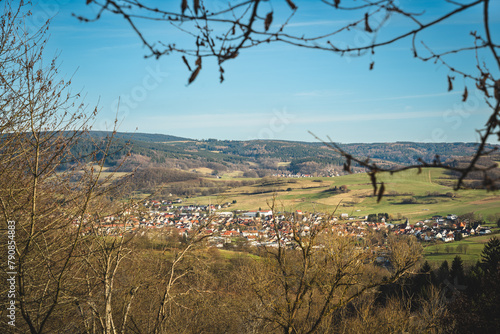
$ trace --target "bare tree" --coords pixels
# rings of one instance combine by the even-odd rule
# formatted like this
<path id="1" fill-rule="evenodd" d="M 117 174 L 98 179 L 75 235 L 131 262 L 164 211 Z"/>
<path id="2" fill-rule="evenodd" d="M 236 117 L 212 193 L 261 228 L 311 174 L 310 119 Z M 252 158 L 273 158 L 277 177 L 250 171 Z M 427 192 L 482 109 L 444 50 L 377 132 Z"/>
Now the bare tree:
<path id="1" fill-rule="evenodd" d="M 113 224 L 118 227 L 109 232 L 109 228 L 97 222 L 104 220 L 95 218 L 87 224 L 89 235 L 82 240 L 78 255 L 81 262 L 80 270 L 75 270 L 73 274 L 74 279 L 79 282 L 74 292 L 74 301 L 82 320 L 86 332 L 91 333 L 96 332 L 110 334 L 125 333 L 135 295 L 140 287 L 140 283 L 132 278 L 136 276 L 131 274 L 132 281 L 128 284 L 121 284 L 117 287 L 116 281 L 118 277 L 118 271 L 129 257 L 133 250 L 128 244 L 132 237 L 125 238 L 126 228 L 126 219 L 116 219 Z M 122 297 L 123 305 L 119 305 L 115 300 L 118 296 Z M 122 295 L 124 290 L 128 290 L 126 299 Z M 135 267 L 132 261 L 129 265 L 129 270 Z M 122 310 L 122 314 L 117 310 Z"/>
<path id="2" fill-rule="evenodd" d="M 1 21 L 0 58 L 0 109 L 0 221 L 2 230 L 7 231 L 7 222 L 14 222 L 15 255 L 10 265 L 2 263 L 2 272 L 15 272 L 15 303 L 17 314 L 15 327 L 5 324 L 6 317 L 2 317 L 2 328 L 24 332 L 36 333 L 49 332 L 64 328 L 63 319 L 70 316 L 65 305 L 72 300 L 67 290 L 72 283 L 71 273 L 78 265 L 75 255 L 84 231 L 81 222 L 87 219 L 93 205 L 104 197 L 108 188 L 100 175 L 104 160 L 98 159 L 95 151 L 87 157 L 73 155 L 71 149 L 81 140 L 85 139 L 91 121 L 96 114 L 95 110 L 88 112 L 86 105 L 81 102 L 79 94 L 72 94 L 69 88 L 70 82 L 59 78 L 56 59 L 51 59 L 47 64 L 43 54 L 48 23 L 33 33 L 28 33 L 24 29 L 30 6 L 22 2 L 16 7 L 11 7 L 11 1 L 3 4 L 5 11 Z M 2 291 L 2 305 L 6 302 L 5 295 Z M 104 152 L 108 146 L 104 144 Z"/>
<path id="3" fill-rule="evenodd" d="M 171 313 L 173 308 L 181 309 L 187 307 L 183 305 L 183 299 L 192 293 L 196 292 L 196 287 L 188 284 L 186 289 L 176 289 L 181 281 L 192 274 L 194 266 L 192 261 L 197 258 L 193 252 L 208 235 L 204 231 L 208 223 L 196 228 L 183 247 L 179 248 L 170 248 L 173 257 L 170 263 L 164 267 L 166 271 L 166 275 L 158 281 L 159 287 L 158 304 L 155 309 L 154 313 L 153 328 L 152 333 L 165 333 L 171 324 L 171 319 L 169 319 L 169 313 Z"/>
<path id="4" fill-rule="evenodd" d="M 420 259 L 422 250 L 415 238 L 398 238 L 391 236 L 388 241 L 388 252 L 392 268 L 388 270 L 375 266 L 375 254 L 369 246 L 355 237 L 342 234 L 342 229 L 334 228 L 342 226 L 333 222 L 331 215 L 310 216 L 305 223 L 290 216 L 283 220 L 273 216 L 274 232 L 276 236 L 276 248 L 267 248 L 267 254 L 262 261 L 256 261 L 253 273 L 248 273 L 252 288 L 259 301 L 255 308 L 254 317 L 261 325 L 261 330 L 276 331 L 288 334 L 293 333 L 313 333 L 324 332 L 331 328 L 332 314 L 364 295 L 385 284 L 393 283 L 411 271 L 414 266 Z M 273 212 L 276 207 L 271 205 Z"/>

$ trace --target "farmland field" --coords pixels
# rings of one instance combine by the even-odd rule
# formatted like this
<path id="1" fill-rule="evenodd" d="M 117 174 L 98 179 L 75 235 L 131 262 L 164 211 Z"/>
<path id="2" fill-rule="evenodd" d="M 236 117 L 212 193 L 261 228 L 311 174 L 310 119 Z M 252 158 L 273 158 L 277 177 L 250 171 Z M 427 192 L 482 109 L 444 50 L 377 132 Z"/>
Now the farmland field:
<path id="1" fill-rule="evenodd" d="M 373 213 L 389 213 L 394 219 L 406 217 L 412 222 L 425 219 L 437 214 L 441 215 L 454 214 L 459 215 L 471 212 L 482 215 L 486 219 L 500 213 L 500 193 L 469 189 L 457 191 L 453 190 L 453 180 L 440 169 L 423 169 L 420 174 L 416 171 L 406 171 L 392 175 L 388 174 L 381 174 L 378 181 L 385 183 L 385 195 L 379 203 L 373 193 L 372 185 L 369 178 L 365 173 L 361 173 L 329 178 L 269 178 L 255 185 L 233 188 L 221 194 L 208 197 L 196 197 L 187 199 L 187 203 L 197 204 L 202 203 L 219 203 L 237 201 L 230 210 L 248 210 L 267 209 L 269 202 L 275 194 L 280 210 L 292 211 L 297 210 L 309 211 L 332 212 L 339 205 L 337 214 L 346 213 L 352 216 L 363 216 Z M 347 186 L 348 192 L 335 192 L 330 189 L 344 185 Z"/>
<path id="2" fill-rule="evenodd" d="M 430 245 L 424 248 L 424 254 L 425 258 L 430 263 L 438 266 L 441 263 L 446 259 L 450 265 L 455 256 L 459 255 L 464 262 L 469 265 L 472 265 L 481 260 L 481 253 L 484 247 L 484 244 L 493 237 L 490 235 L 485 235 L 483 236 L 473 236 L 460 241 L 447 244 L 439 243 L 441 244 Z"/>

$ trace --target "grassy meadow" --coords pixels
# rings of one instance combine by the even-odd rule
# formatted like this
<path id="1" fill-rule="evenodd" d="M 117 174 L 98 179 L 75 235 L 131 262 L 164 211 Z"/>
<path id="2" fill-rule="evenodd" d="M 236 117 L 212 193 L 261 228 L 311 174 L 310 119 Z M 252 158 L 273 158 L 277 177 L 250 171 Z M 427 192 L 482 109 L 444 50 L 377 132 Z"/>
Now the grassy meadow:
<path id="1" fill-rule="evenodd" d="M 500 194 L 481 190 L 461 190 L 456 193 L 453 189 L 454 182 L 442 169 L 423 169 L 420 175 L 417 171 L 409 170 L 391 175 L 387 173 L 378 176 L 378 181 L 385 183 L 385 195 L 379 204 L 373 194 L 373 189 L 369 178 L 365 173 L 361 173 L 329 178 L 269 178 L 255 185 L 233 188 L 219 195 L 189 198 L 186 203 L 192 204 L 231 202 L 236 199 L 236 204 L 232 205 L 231 210 L 247 210 L 268 209 L 268 204 L 275 194 L 280 210 L 293 211 L 298 210 L 309 211 L 332 212 L 339 205 L 337 214 L 344 213 L 354 216 L 363 216 L 373 213 L 389 213 L 395 219 L 406 217 L 412 222 L 429 218 L 437 214 L 443 215 L 452 214 L 460 215 L 470 212 L 481 214 L 484 219 L 500 213 Z M 347 186 L 350 191 L 343 193 L 330 191 L 334 186 L 339 187 L 343 185 Z M 223 179 L 229 179 L 230 175 L 223 175 Z"/>
<path id="2" fill-rule="evenodd" d="M 255 185 L 234 188 L 215 196 L 197 197 L 186 199 L 188 204 L 236 202 L 229 210 L 267 210 L 274 194 L 280 210 L 293 211 L 297 210 L 310 211 L 333 212 L 339 204 L 336 214 L 347 213 L 352 216 L 363 216 L 374 213 L 387 213 L 395 219 L 408 217 L 411 223 L 429 218 L 434 215 L 461 214 L 472 212 L 483 217 L 489 225 L 494 225 L 494 221 L 488 221 L 489 217 L 500 215 L 500 194 L 483 190 L 461 190 L 457 192 L 453 190 L 454 182 L 443 170 L 428 168 L 421 171 L 409 171 L 393 174 L 382 174 L 378 177 L 379 182 L 384 182 L 386 194 L 378 204 L 369 178 L 365 173 L 354 174 L 331 178 L 269 178 Z M 459 255 L 467 266 L 479 261 L 485 243 L 490 239 L 491 235 L 472 236 L 461 241 L 449 243 L 435 243 L 424 246 L 424 258 L 437 268 L 445 259 L 451 264 L 455 256 Z M 346 185 L 350 191 L 343 193 L 333 193 L 329 189 Z M 415 198 L 415 204 L 401 204 L 411 198 Z M 230 179 L 232 175 L 223 175 L 222 179 Z M 232 255 L 221 252 L 222 257 L 227 257 Z"/>
<path id="3" fill-rule="evenodd" d="M 464 262 L 469 265 L 472 265 L 481 259 L 481 253 L 483 250 L 485 242 L 486 244 L 492 237 L 492 235 L 484 235 L 482 236 L 472 236 L 457 242 L 454 242 L 446 244 L 442 243 L 429 245 L 424 248 L 424 253 L 425 259 L 435 266 L 439 266 L 446 259 L 450 265 L 454 258 L 459 255 Z"/>

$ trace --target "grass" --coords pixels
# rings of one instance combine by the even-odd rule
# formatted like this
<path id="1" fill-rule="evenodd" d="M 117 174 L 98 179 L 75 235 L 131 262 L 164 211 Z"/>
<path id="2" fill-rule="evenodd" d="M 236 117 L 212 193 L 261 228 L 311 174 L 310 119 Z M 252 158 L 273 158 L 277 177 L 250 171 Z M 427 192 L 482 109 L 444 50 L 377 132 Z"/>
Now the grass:
<path id="1" fill-rule="evenodd" d="M 109 180 L 115 180 L 131 174 L 132 173 L 126 172 L 108 172 L 104 171 L 100 173 L 100 180 L 104 180 L 109 178 Z"/>
<path id="2" fill-rule="evenodd" d="M 469 265 L 472 265 L 481 259 L 481 253 L 483 250 L 485 242 L 486 244 L 492 237 L 492 235 L 485 235 L 483 236 L 472 236 L 457 242 L 454 242 L 446 244 L 442 243 L 429 245 L 424 248 L 424 256 L 427 261 L 435 266 L 439 266 L 446 259 L 450 265 L 454 258 L 459 255 L 464 262 Z M 458 245 L 466 245 L 467 249 L 466 253 L 457 251 Z M 448 245 L 450 251 L 445 250 Z"/>
<path id="3" fill-rule="evenodd" d="M 97 164 L 87 164 L 86 168 L 94 168 L 94 176 L 96 176 L 98 172 L 99 174 L 99 180 L 102 181 L 106 180 L 107 182 L 111 182 L 115 180 L 131 174 L 130 172 L 115 172 L 113 167 L 102 167 Z M 84 171 L 77 171 L 76 173 L 80 175 L 83 175 Z M 58 173 L 59 175 L 63 173 L 65 172 L 62 172 L 62 173 Z"/>
<path id="4" fill-rule="evenodd" d="M 241 171 L 231 171 L 233 172 L 228 172 L 224 173 L 221 175 L 221 179 L 234 180 L 245 180 L 245 178 L 243 178 L 243 172 Z"/>
<path id="5" fill-rule="evenodd" d="M 223 258 L 228 260 L 240 257 L 248 257 L 254 259 L 259 259 L 259 256 L 249 253 L 244 252 L 234 251 L 222 249 L 217 249 L 218 254 Z"/>
<path id="6" fill-rule="evenodd" d="M 211 175 L 213 173 L 213 169 L 212 169 L 205 167 L 198 167 L 193 169 L 194 172 L 207 175 Z"/>
<path id="7" fill-rule="evenodd" d="M 378 204 L 373 192 L 371 181 L 365 173 L 352 174 L 333 178 L 303 178 L 295 179 L 269 178 L 254 185 L 232 188 L 222 194 L 189 198 L 182 204 L 220 204 L 237 200 L 229 209 L 222 209 L 223 211 L 268 209 L 274 193 L 279 210 L 293 211 L 297 210 L 308 211 L 332 212 L 339 205 L 337 214 L 346 213 L 350 215 L 363 216 L 373 213 L 388 213 L 394 217 L 408 217 L 411 223 L 429 218 L 437 214 L 441 215 L 454 214 L 460 215 L 470 212 L 480 214 L 485 218 L 491 215 L 500 214 L 500 194 L 477 190 L 461 190 L 457 192 L 453 191 L 454 180 L 449 178 L 441 169 L 423 169 L 421 173 L 412 170 L 394 174 L 381 174 L 377 181 L 385 183 L 386 194 Z M 490 239 L 491 235 L 470 237 L 458 242 L 427 245 L 424 250 L 424 258 L 437 267 L 446 259 L 450 264 L 458 254 L 466 264 L 473 264 L 479 260 L 485 243 Z M 252 180 L 247 178 L 242 178 L 242 172 L 223 173 L 221 182 L 228 180 Z M 218 249 L 219 255 L 227 260 L 243 254 L 234 251 Z M 345 193 L 334 193 L 327 191 L 335 186 L 339 187 L 345 184 L 350 191 Z M 417 204 L 400 204 L 403 200 L 412 196 L 417 200 Z M 458 252 L 457 245 L 467 245 L 466 253 Z M 436 192 L 442 196 L 429 197 L 428 194 Z M 446 197 L 446 193 L 453 193 L 455 197 Z M 203 172 L 210 173 L 210 169 L 204 169 Z M 105 171 L 103 177 L 109 172 Z M 262 179 L 252 179 L 262 181 Z"/>
<path id="8" fill-rule="evenodd" d="M 340 202 L 338 213 L 347 213 L 351 215 L 364 216 L 373 213 L 388 213 L 394 217 L 408 217 L 413 222 L 429 218 L 436 214 L 445 215 L 452 213 L 457 215 L 473 212 L 481 214 L 485 217 L 500 213 L 500 195 L 495 193 L 489 193 L 483 190 L 461 190 L 454 193 L 453 182 L 441 169 L 423 169 L 420 174 L 416 171 L 407 171 L 391 175 L 387 173 L 380 175 L 379 181 L 385 184 L 386 194 L 379 204 L 373 194 L 373 189 L 369 177 L 364 173 L 353 174 L 332 178 L 326 178 L 274 179 L 275 183 L 266 185 L 257 185 L 233 188 L 218 196 L 226 201 L 236 200 L 238 204 L 232 205 L 231 210 L 255 210 L 259 208 L 266 209 L 275 192 L 278 205 L 280 209 L 291 211 L 298 210 L 332 212 Z M 325 191 L 332 187 L 346 185 L 350 192 L 333 194 Z M 208 203 L 208 197 L 198 197 L 189 199 L 187 203 Z M 417 204 L 400 204 L 403 200 L 413 196 L 417 200 Z M 428 193 L 440 193 L 440 196 L 428 197 Z M 446 197 L 446 193 L 455 194 L 455 197 Z M 211 196 L 211 202 L 214 203 L 214 196 Z"/>

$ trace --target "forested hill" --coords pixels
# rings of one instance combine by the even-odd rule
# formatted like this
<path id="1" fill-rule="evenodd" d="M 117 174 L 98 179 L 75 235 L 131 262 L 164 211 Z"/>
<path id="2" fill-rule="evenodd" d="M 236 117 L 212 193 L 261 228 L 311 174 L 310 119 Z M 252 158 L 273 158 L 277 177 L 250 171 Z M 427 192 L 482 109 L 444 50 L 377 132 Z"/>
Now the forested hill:
<path id="1" fill-rule="evenodd" d="M 114 165 L 129 153 L 137 168 L 143 163 L 156 164 L 166 164 L 172 167 L 178 167 L 185 169 L 196 167 L 206 167 L 214 169 L 227 168 L 238 166 L 246 166 L 251 168 L 272 170 L 280 169 L 295 172 L 305 172 L 327 166 L 338 166 L 343 164 L 343 158 L 320 142 L 299 142 L 276 140 L 260 140 L 240 141 L 207 139 L 209 140 L 198 140 L 158 134 L 136 133 L 132 134 L 122 133 L 115 133 L 114 142 L 108 153 L 107 164 Z M 371 158 L 380 165 L 389 166 L 414 164 L 420 158 L 431 162 L 437 153 L 442 161 L 463 161 L 474 153 L 477 146 L 475 143 L 427 143 L 397 142 L 395 143 L 379 143 L 339 144 L 344 150 L 355 156 L 363 158 Z M 90 133 L 93 141 L 83 141 L 74 149 L 83 153 L 89 151 L 95 143 L 102 142 L 96 139 L 112 135 L 108 132 L 96 131 Z M 499 145 L 487 145 L 486 150 L 492 149 Z M 119 149 L 129 142 L 125 149 Z M 500 160 L 498 153 L 494 160 Z"/>
<path id="2" fill-rule="evenodd" d="M 160 142 L 158 143 L 173 141 L 182 141 L 191 140 L 191 139 L 161 134 L 139 133 L 130 133 L 118 132 L 114 134 L 114 138 L 119 138 L 127 140 L 141 141 L 146 142 Z M 102 131 L 90 131 L 90 136 L 94 138 L 100 138 L 110 136 L 112 132 Z"/>

